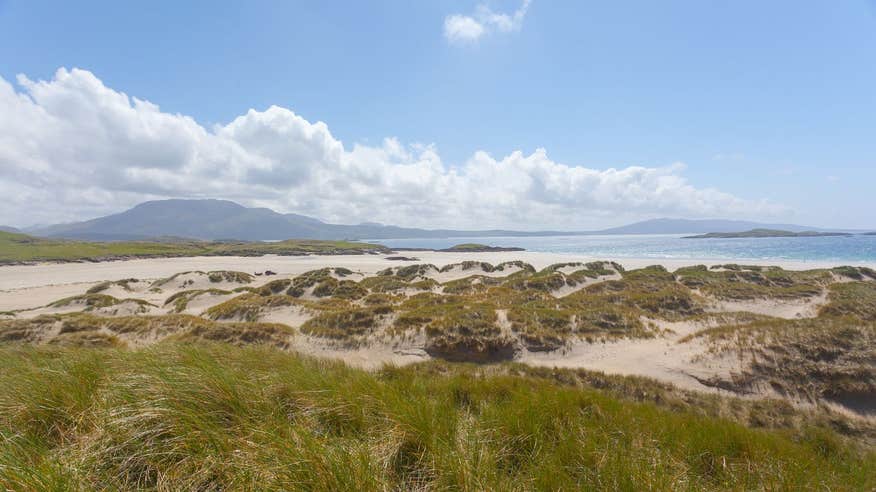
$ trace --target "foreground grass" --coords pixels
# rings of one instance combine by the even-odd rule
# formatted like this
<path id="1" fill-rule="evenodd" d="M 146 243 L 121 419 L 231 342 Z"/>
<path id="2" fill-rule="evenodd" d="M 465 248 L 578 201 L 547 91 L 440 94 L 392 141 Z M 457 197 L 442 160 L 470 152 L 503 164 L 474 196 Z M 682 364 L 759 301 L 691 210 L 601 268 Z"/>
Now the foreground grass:
<path id="1" fill-rule="evenodd" d="M 0 487 L 16 490 L 111 490 L 140 488 L 166 490 L 287 489 L 327 490 L 448 489 L 483 490 L 574 489 L 671 490 L 733 489 L 868 490 L 875 486 L 876 453 L 860 450 L 827 430 L 773 431 L 749 429 L 738 424 L 685 411 L 671 412 L 649 403 L 631 403 L 596 390 L 567 387 L 544 378 L 487 372 L 471 366 L 450 364 L 388 369 L 371 373 L 265 349 L 210 345 L 161 344 L 149 350 L 10 348 L 0 349 Z"/>
<path id="2" fill-rule="evenodd" d="M 343 241 L 291 240 L 270 243 L 250 242 L 205 242 L 195 241 L 173 242 L 111 242 L 105 243 L 46 239 L 20 234 L 0 231 L 0 264 L 41 261 L 103 261 L 116 259 L 160 257 L 215 256 L 259 256 L 267 254 L 288 255 L 358 253 L 383 252 L 387 251 L 382 245 Z"/>

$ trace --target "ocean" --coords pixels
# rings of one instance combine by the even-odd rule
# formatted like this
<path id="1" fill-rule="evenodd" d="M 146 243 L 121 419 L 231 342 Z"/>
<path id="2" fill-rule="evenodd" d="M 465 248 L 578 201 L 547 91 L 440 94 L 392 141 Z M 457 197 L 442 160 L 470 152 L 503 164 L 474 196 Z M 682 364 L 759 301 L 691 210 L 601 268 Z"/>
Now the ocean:
<path id="1" fill-rule="evenodd" d="M 774 260 L 849 263 L 876 263 L 876 236 L 799 237 L 783 238 L 695 239 L 684 239 L 684 235 L 591 235 L 587 236 L 502 237 L 471 237 L 404 239 L 385 239 L 369 241 L 395 248 L 423 248 L 440 249 L 463 243 L 479 243 L 493 246 L 520 247 L 530 251 L 556 253 L 578 254 L 590 257 L 610 259 L 632 258 L 765 261 Z"/>

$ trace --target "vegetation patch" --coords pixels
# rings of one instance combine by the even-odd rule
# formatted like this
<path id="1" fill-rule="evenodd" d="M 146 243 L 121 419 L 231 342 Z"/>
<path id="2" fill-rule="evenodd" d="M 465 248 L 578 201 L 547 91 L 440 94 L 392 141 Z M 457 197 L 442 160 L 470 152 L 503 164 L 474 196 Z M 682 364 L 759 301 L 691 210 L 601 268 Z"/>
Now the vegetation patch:
<path id="1" fill-rule="evenodd" d="M 180 341 L 199 341 L 220 342 L 235 345 L 264 345 L 282 349 L 289 349 L 289 339 L 293 337 L 295 333 L 293 329 L 285 325 L 269 323 L 212 323 L 195 325 L 189 330 L 174 336 L 173 340 Z"/>
<path id="2" fill-rule="evenodd" d="M 302 333 L 314 336 L 339 340 L 346 340 L 350 341 L 359 339 L 373 333 L 381 319 L 392 312 L 393 308 L 387 305 L 377 305 L 368 307 L 326 311 L 318 314 L 304 323 L 300 329 Z"/>
<path id="3" fill-rule="evenodd" d="M 529 351 L 552 351 L 563 347 L 567 344 L 574 329 L 573 323 L 574 315 L 573 311 L 558 306 L 547 301 L 536 301 L 525 304 L 511 307 L 507 312 L 507 318 L 511 325 L 511 329 L 518 334 Z"/>
<path id="4" fill-rule="evenodd" d="M 287 307 L 297 304 L 296 300 L 290 296 L 282 295 L 271 295 L 267 296 L 251 293 L 245 293 L 210 308 L 205 311 L 204 316 L 212 320 L 233 320 L 253 322 L 258 320 L 264 311 L 275 308 Z"/>
<path id="5" fill-rule="evenodd" d="M 46 315 L 31 319 L 13 320 L 0 320 L 0 342 L 26 344 L 46 344 L 82 347 L 93 347 L 126 346 L 125 340 L 145 340 L 154 341 L 166 339 L 181 341 L 203 340 L 208 341 L 220 341 L 239 345 L 264 343 L 279 348 L 287 348 L 289 338 L 295 331 L 284 325 L 260 323 L 219 323 L 194 316 L 182 315 L 103 317 L 80 313 L 62 315 Z"/>
<path id="6" fill-rule="evenodd" d="M 357 282 L 350 280 L 342 280 L 340 281 L 330 278 L 316 285 L 313 291 L 313 295 L 317 297 L 328 297 L 332 296 L 338 298 L 353 300 L 360 299 L 368 294 L 368 290 L 361 286 Z"/>
<path id="7" fill-rule="evenodd" d="M 569 301 L 580 306 L 589 305 L 605 306 L 610 305 L 623 306 L 629 314 L 641 313 L 641 315 L 676 321 L 704 313 L 705 302 L 684 286 L 677 283 L 673 274 L 667 271 L 662 267 L 657 266 L 625 272 L 621 280 L 610 280 L 590 286 L 569 296 Z"/>
<path id="8" fill-rule="evenodd" d="M 219 283 L 221 282 L 247 284 L 253 282 L 255 278 L 254 276 L 248 273 L 236 271 L 211 271 L 206 273 L 208 280 L 212 283 Z"/>
<path id="9" fill-rule="evenodd" d="M 379 293 L 397 292 L 409 288 L 413 288 L 411 283 L 401 278 L 394 276 L 384 275 L 365 278 L 359 282 L 360 286 L 372 292 Z"/>
<path id="10" fill-rule="evenodd" d="M 460 295 L 467 294 L 483 293 L 492 286 L 497 286 L 502 284 L 504 280 L 482 275 L 475 275 L 447 282 L 442 285 L 442 292 L 446 294 Z"/>
<path id="11" fill-rule="evenodd" d="M 296 297 L 300 297 L 306 294 L 309 290 L 313 289 L 313 294 L 318 297 L 324 297 L 331 296 L 339 283 L 335 277 L 345 277 L 353 274 L 353 271 L 343 268 L 324 268 L 304 273 L 295 277 L 291 282 L 286 293 L 291 296 Z M 348 286 L 344 289 L 349 295 L 353 292 Z"/>
<path id="12" fill-rule="evenodd" d="M 267 296 L 278 294 L 285 291 L 292 285 L 292 279 L 279 279 L 271 281 L 252 291 L 258 294 Z"/>
<path id="13" fill-rule="evenodd" d="M 828 270 L 816 270 L 796 272 L 773 267 L 759 267 L 732 265 L 722 265 L 715 269 L 710 270 L 704 266 L 690 267 L 679 269 L 675 273 L 680 283 L 692 289 L 697 289 L 704 294 L 718 299 L 731 300 L 749 300 L 767 298 L 790 300 L 807 298 L 820 295 L 833 278 Z"/>
<path id="14" fill-rule="evenodd" d="M 435 265 L 429 264 L 418 264 L 401 267 L 389 268 L 377 272 L 377 276 L 394 276 L 402 279 L 406 281 L 411 281 L 420 278 L 426 278 L 429 274 L 433 274 L 439 271 Z"/>
<path id="15" fill-rule="evenodd" d="M 510 337 L 504 334 L 497 324 L 497 316 L 494 306 L 482 303 L 449 303 L 442 306 L 442 309 L 431 311 L 441 315 L 426 325 L 425 331 L 428 337 L 425 349 L 431 356 L 451 360 L 477 362 L 486 362 L 512 359 L 517 349 L 515 341 Z"/>
<path id="16" fill-rule="evenodd" d="M 835 274 L 854 280 L 863 281 L 872 280 L 876 280 L 876 270 L 865 267 L 842 266 L 831 269 L 831 271 Z"/>

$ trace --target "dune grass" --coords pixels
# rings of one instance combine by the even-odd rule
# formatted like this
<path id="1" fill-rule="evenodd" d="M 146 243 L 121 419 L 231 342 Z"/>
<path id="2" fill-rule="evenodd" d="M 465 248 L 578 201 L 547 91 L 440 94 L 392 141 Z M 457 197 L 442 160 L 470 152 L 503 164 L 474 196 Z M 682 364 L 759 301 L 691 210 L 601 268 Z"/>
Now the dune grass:
<path id="1" fill-rule="evenodd" d="M 265 349 L 162 343 L 149 350 L 13 348 L 0 349 L 0 488 L 15 490 L 492 490 L 869 490 L 876 485 L 876 454 L 861 449 L 824 428 L 804 427 L 798 431 L 751 429 L 736 423 L 683 410 L 671 412 L 653 404 L 625 401 L 603 391 L 571 387 L 540 377 L 487 372 L 467 365 L 390 368 L 371 373 Z"/>

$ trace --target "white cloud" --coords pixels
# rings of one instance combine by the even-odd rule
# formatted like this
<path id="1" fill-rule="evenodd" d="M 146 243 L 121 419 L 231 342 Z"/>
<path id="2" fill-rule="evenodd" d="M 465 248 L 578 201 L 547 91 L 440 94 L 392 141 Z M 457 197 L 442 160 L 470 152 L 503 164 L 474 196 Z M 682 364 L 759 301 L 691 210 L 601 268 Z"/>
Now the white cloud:
<path id="1" fill-rule="evenodd" d="M 474 14 L 470 15 L 453 14 L 446 17 L 444 23 L 444 37 L 452 43 L 470 43 L 478 41 L 485 34 L 496 32 L 504 33 L 518 31 L 522 26 L 523 21 L 532 0 L 523 0 L 522 5 L 511 15 L 492 11 L 489 7 L 483 4 L 479 5 Z"/>
<path id="2" fill-rule="evenodd" d="M 216 197 L 308 215 L 335 222 L 352 223 L 371 221 L 410 226 L 470 228 L 573 229 L 653 215 L 744 217 L 774 215 L 785 209 L 769 202 L 745 200 L 719 190 L 693 187 L 684 177 L 684 165 L 596 170 L 551 161 L 543 148 L 529 154 L 517 151 L 499 159 L 478 151 L 458 167 L 445 165 L 434 145 L 406 145 L 390 137 L 378 146 L 358 144 L 347 146 L 333 136 L 325 122 L 312 123 L 285 108 L 273 106 L 264 111 L 251 110 L 223 126 L 207 129 L 188 116 L 163 112 L 157 106 L 108 88 L 89 71 L 59 69 L 51 81 L 32 81 L 20 75 L 18 90 L 0 77 L 0 224 L 22 225 L 80 219 L 117 211 L 147 199 L 174 197 Z"/>
<path id="3" fill-rule="evenodd" d="M 451 15 L 445 18 L 444 31 L 445 37 L 452 42 L 469 42 L 478 40 L 486 30 L 483 25 L 471 17 L 460 15 Z"/>

